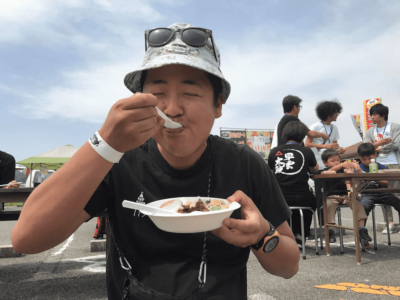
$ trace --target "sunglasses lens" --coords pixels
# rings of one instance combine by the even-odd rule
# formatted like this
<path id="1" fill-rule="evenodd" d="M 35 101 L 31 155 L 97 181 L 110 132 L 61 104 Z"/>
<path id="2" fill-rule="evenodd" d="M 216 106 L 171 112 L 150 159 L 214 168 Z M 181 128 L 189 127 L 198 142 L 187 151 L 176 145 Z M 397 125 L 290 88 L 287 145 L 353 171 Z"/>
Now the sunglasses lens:
<path id="1" fill-rule="evenodd" d="M 203 31 L 198 29 L 188 29 L 184 31 L 183 30 L 182 36 L 183 34 L 182 39 L 188 44 L 194 46 L 200 47 L 204 45 L 205 45 L 206 42 L 208 37 L 207 36 L 206 32 Z"/>
<path id="2" fill-rule="evenodd" d="M 161 28 L 163 29 L 158 29 L 151 31 L 148 37 L 148 41 L 150 46 L 155 46 L 160 45 L 166 42 L 170 37 L 172 33 L 172 31 L 168 29 L 165 29 Z"/>

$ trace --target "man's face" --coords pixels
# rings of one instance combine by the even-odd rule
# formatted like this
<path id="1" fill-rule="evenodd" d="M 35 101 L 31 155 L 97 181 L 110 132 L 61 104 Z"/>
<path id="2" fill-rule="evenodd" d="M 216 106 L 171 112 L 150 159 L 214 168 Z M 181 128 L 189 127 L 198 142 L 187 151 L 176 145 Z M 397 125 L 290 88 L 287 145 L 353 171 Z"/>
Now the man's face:
<path id="1" fill-rule="evenodd" d="M 366 156 L 360 156 L 361 163 L 365 165 L 365 166 L 369 166 L 371 162 L 371 159 L 375 159 L 376 158 L 376 154 L 372 154 L 374 155 Z"/>
<path id="2" fill-rule="evenodd" d="M 374 124 L 377 124 L 381 122 L 382 121 L 384 121 L 384 117 L 380 116 L 381 115 L 374 113 L 376 114 L 373 114 L 371 115 L 371 119 Z"/>
<path id="3" fill-rule="evenodd" d="M 334 167 L 340 164 L 340 157 L 337 155 L 329 157 L 327 161 L 323 161 L 324 165 L 330 168 Z"/>
<path id="4" fill-rule="evenodd" d="M 336 121 L 338 117 L 338 115 L 340 114 L 336 113 L 332 115 L 331 118 L 332 121 Z"/>
<path id="5" fill-rule="evenodd" d="M 301 108 L 301 105 L 297 106 L 295 104 L 294 109 L 294 113 L 298 116 L 300 112 Z"/>
<path id="6" fill-rule="evenodd" d="M 204 151 L 206 147 L 206 140 L 210 133 L 215 119 L 222 115 L 222 96 L 221 94 L 216 108 L 213 102 L 213 89 L 211 84 L 207 78 L 205 72 L 191 67 L 180 65 L 168 65 L 156 69 L 148 70 L 147 77 L 143 89 L 143 93 L 151 93 L 159 99 L 157 107 L 172 120 L 181 124 L 183 127 L 176 129 L 170 129 L 163 127 L 158 131 L 154 137 L 158 144 L 162 154 L 166 153 L 170 156 L 177 158 L 184 159 L 196 153 Z"/>

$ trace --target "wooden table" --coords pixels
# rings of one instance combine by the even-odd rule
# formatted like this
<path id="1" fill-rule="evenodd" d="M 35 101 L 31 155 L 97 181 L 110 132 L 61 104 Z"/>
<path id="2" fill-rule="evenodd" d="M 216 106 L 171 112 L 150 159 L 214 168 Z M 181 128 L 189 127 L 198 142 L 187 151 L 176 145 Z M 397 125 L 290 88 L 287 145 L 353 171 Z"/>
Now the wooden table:
<path id="1" fill-rule="evenodd" d="M 355 204 L 357 200 L 357 195 L 367 187 L 371 181 L 386 180 L 400 180 L 400 173 L 372 173 L 374 174 L 366 173 L 338 173 L 336 174 L 326 174 L 314 175 L 314 180 L 321 180 L 321 188 L 323 203 L 324 229 L 325 236 L 326 252 L 327 256 L 330 256 L 329 231 L 329 227 L 343 228 L 355 231 L 354 233 L 356 256 L 356 261 L 358 265 L 361 265 L 361 252 L 358 231 L 359 231 L 357 214 L 356 213 Z M 328 193 L 334 189 L 325 190 L 325 185 L 326 181 L 338 180 L 349 181 L 351 185 L 349 196 L 352 204 L 353 222 L 353 228 L 327 224 L 327 205 L 326 201 Z M 392 192 L 396 193 L 400 191 L 400 189 L 386 188 L 388 189 L 368 189 L 368 192 L 384 192 L 382 193 Z"/>

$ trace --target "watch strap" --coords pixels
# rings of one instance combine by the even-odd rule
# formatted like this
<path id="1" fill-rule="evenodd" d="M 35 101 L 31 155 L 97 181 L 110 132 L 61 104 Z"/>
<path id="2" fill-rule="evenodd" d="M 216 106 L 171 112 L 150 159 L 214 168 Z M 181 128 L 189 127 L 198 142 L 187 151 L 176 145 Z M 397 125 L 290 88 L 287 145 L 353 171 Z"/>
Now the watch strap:
<path id="1" fill-rule="evenodd" d="M 263 235 L 262 239 L 257 243 L 249 246 L 255 250 L 258 250 L 263 247 L 265 243 L 265 239 L 268 237 L 270 237 L 276 234 L 276 230 L 274 226 L 267 220 L 268 224 L 269 224 L 270 228 L 269 232 L 264 236 Z"/>

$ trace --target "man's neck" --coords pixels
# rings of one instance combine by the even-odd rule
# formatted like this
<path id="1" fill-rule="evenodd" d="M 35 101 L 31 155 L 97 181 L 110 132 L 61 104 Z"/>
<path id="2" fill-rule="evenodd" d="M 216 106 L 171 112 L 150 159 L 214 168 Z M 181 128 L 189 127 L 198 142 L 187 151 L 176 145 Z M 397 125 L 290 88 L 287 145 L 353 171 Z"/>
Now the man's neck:
<path id="1" fill-rule="evenodd" d="M 383 119 L 383 120 L 380 121 L 376 124 L 378 128 L 380 128 L 384 127 L 387 123 L 387 121 Z"/>
<path id="2" fill-rule="evenodd" d="M 293 140 L 290 140 L 285 143 L 289 144 L 287 143 L 292 143 L 293 144 L 294 143 L 299 145 L 302 143 L 299 143 Z"/>
<path id="3" fill-rule="evenodd" d="M 328 118 L 328 119 L 322 122 L 326 125 L 331 125 L 332 122 L 333 121 Z"/>
<path id="4" fill-rule="evenodd" d="M 289 115 L 293 116 L 298 117 L 298 114 L 292 111 L 291 112 L 285 113 L 285 115 Z"/>

